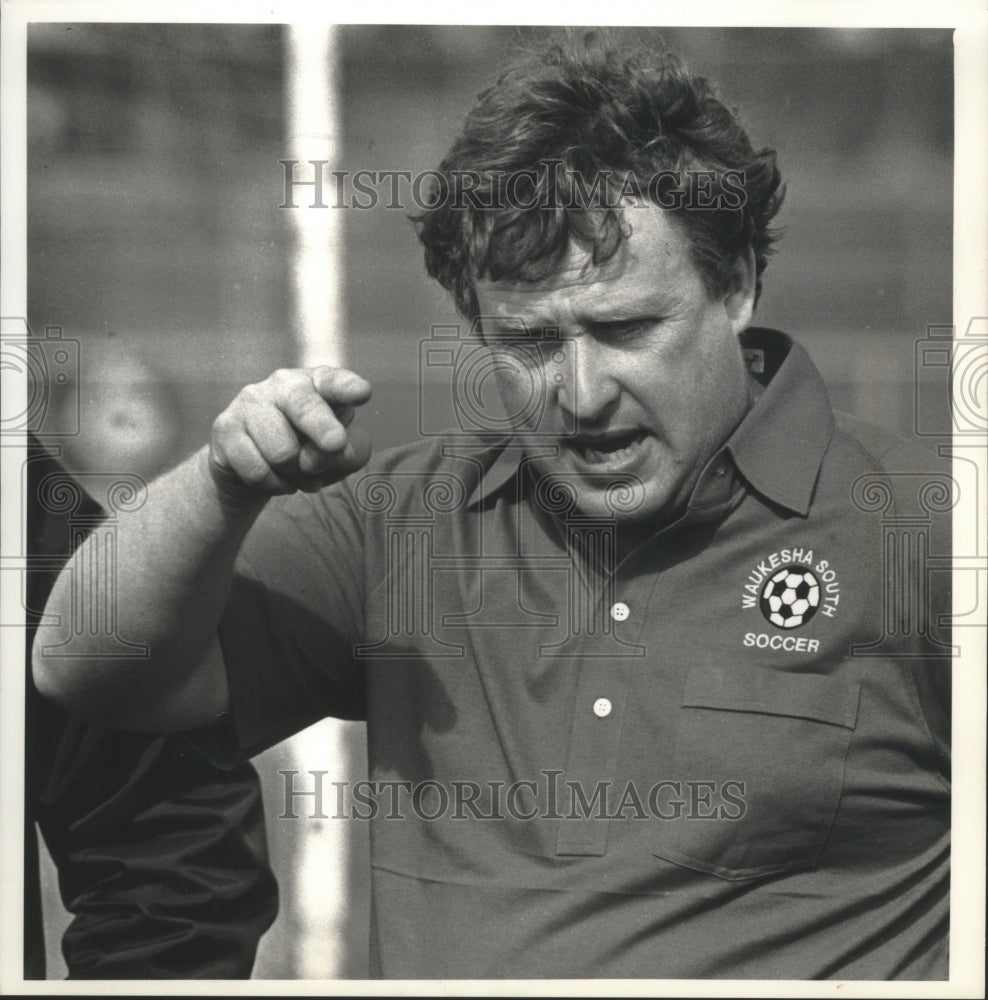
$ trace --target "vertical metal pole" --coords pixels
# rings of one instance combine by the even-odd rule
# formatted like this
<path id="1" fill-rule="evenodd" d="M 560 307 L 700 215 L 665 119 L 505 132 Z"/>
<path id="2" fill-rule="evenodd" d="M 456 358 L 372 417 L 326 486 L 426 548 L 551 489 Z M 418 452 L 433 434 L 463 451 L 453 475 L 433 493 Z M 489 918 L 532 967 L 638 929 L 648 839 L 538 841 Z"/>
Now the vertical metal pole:
<path id="1" fill-rule="evenodd" d="M 343 820 L 302 818 L 293 885 L 288 888 L 286 906 L 298 934 L 294 943 L 297 977 L 316 979 L 339 978 L 344 972 L 347 887 L 347 825 Z M 289 211 L 296 238 L 291 268 L 293 284 L 293 323 L 298 365 L 307 367 L 319 364 L 343 365 L 341 213 L 332 207 L 313 208 L 314 198 L 298 196 L 297 208 Z M 316 169 L 323 171 L 325 205 L 332 206 L 332 189 L 328 172 L 336 166 L 340 130 L 338 121 L 336 28 L 332 25 L 302 24 L 287 28 L 286 88 L 288 103 L 287 158 L 298 160 L 298 179 L 312 180 Z M 303 784 L 312 784 L 311 770 L 328 769 L 324 788 L 332 790 L 332 780 L 346 780 L 351 769 L 342 721 L 327 719 L 297 735 L 291 742 Z M 325 166 L 313 167 L 310 161 L 325 161 Z M 315 191 L 310 186 L 298 192 Z"/>
<path id="2" fill-rule="evenodd" d="M 334 25 L 289 25 L 287 36 L 288 158 L 298 160 L 298 179 L 312 180 L 316 170 L 322 171 L 325 208 L 313 208 L 313 199 L 298 197 L 299 208 L 288 211 L 295 233 L 295 248 L 292 261 L 293 301 L 293 326 L 297 342 L 299 363 L 305 366 L 320 364 L 342 365 L 344 354 L 342 327 L 343 312 L 342 221 L 340 210 L 332 207 L 334 186 L 329 173 L 335 166 L 339 153 L 337 29 Z M 327 164 L 315 168 L 311 161 Z"/>

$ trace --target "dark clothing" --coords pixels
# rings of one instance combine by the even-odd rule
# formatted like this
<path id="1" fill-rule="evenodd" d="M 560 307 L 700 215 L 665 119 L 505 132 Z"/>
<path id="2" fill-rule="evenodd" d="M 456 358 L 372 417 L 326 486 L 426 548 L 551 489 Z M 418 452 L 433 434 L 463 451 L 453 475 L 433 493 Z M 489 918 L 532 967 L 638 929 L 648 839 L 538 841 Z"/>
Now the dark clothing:
<path id="1" fill-rule="evenodd" d="M 45 978 L 45 963 L 35 827 L 39 826 L 57 868 L 62 901 L 74 917 L 61 943 L 71 979 L 245 978 L 250 976 L 258 942 L 277 914 L 277 887 L 268 863 L 261 794 L 257 774 L 248 762 L 228 772 L 215 767 L 179 737 L 153 737 L 96 728 L 71 717 L 38 694 L 28 673 L 26 704 L 25 979 Z M 27 468 L 28 542 L 29 566 L 26 589 L 28 648 L 61 562 L 68 558 L 80 528 L 100 517 L 100 506 L 82 493 L 72 510 L 44 498 L 71 480 L 58 463 L 32 441 Z"/>
<path id="2" fill-rule="evenodd" d="M 325 790 L 326 811 L 371 818 L 374 968 L 386 977 L 946 978 L 947 970 L 949 793 L 949 661 L 931 655 L 925 632 L 894 657 L 885 653 L 881 516 L 852 502 L 852 489 L 896 469 L 896 457 L 870 450 L 835 422 L 824 385 L 804 350 L 779 333 L 749 331 L 766 384 L 751 412 L 701 475 L 686 513 L 618 562 L 611 525 L 571 510 L 565 492 L 535 478 L 518 447 L 440 438 L 383 454 L 343 485 L 270 503 L 245 542 L 221 634 L 230 678 L 235 746 L 213 752 L 248 755 L 327 714 L 367 718 L 372 783 L 349 796 Z"/>

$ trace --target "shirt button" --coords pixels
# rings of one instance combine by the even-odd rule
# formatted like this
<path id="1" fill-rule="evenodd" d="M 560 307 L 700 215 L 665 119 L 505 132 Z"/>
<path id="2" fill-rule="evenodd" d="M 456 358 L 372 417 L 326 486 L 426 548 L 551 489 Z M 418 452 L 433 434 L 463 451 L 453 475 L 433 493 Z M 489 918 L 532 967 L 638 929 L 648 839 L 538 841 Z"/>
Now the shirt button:
<path id="1" fill-rule="evenodd" d="M 630 615 L 630 609 L 624 602 L 618 602 L 613 605 L 610 611 L 612 619 L 618 622 L 622 622 L 628 619 Z"/>
<path id="2" fill-rule="evenodd" d="M 727 470 L 725 464 L 720 464 L 716 466 L 715 471 L 716 476 L 721 477 L 725 475 Z"/>
<path id="3" fill-rule="evenodd" d="M 606 698 L 599 698 L 594 702 L 593 709 L 596 716 L 600 718 L 605 718 L 612 712 L 612 704 L 610 700 Z"/>

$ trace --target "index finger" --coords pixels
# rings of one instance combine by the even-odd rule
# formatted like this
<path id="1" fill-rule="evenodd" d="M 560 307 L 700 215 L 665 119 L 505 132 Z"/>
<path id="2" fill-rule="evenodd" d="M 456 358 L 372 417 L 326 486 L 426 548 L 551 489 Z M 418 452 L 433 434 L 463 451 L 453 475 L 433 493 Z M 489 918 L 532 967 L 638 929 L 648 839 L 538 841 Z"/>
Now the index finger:
<path id="1" fill-rule="evenodd" d="M 291 390 L 282 396 L 278 405 L 295 429 L 311 441 L 320 451 L 335 453 L 344 449 L 347 442 L 346 426 L 352 418 L 352 402 L 361 401 L 369 397 L 370 387 L 366 380 L 346 370 L 321 366 L 306 372 L 307 378 L 296 383 Z"/>
<path id="2" fill-rule="evenodd" d="M 316 390 L 323 399 L 335 408 L 362 405 L 371 397 L 372 387 L 368 381 L 350 370 L 328 366 L 317 366 L 310 370 L 309 375 Z"/>

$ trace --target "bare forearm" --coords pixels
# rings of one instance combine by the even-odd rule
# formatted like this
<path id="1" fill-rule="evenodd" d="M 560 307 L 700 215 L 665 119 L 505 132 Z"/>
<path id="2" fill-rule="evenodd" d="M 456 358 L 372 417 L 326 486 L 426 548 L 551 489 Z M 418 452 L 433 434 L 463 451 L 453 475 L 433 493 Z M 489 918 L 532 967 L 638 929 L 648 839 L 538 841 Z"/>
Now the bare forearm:
<path id="1" fill-rule="evenodd" d="M 122 514 L 117 521 L 113 568 L 115 575 L 113 614 L 115 636 L 144 650 L 133 656 L 119 656 L 123 644 L 109 645 L 105 632 L 79 627 L 80 606 L 73 596 L 73 574 L 79 574 L 82 587 L 90 584 L 83 574 L 101 540 L 97 534 L 88 539 L 61 573 L 48 602 L 47 612 L 58 624 L 39 628 L 34 648 L 35 679 L 38 687 L 71 710 L 106 723 L 116 723 L 119 714 L 138 718 L 148 706 L 183 684 L 195 669 L 218 623 L 226 598 L 234 560 L 241 541 L 268 498 L 262 495 L 237 502 L 223 497 L 210 473 L 206 448 L 148 486 L 148 500 L 139 510 Z"/>
<path id="2" fill-rule="evenodd" d="M 57 624 L 39 627 L 34 643 L 34 671 L 37 687 L 69 710 L 105 725 L 125 728 L 178 729 L 204 725 L 227 708 L 226 676 L 215 633 L 228 595 L 233 566 L 242 539 L 271 496 L 299 491 L 314 491 L 339 480 L 368 461 L 371 446 L 364 436 L 349 427 L 355 409 L 370 397 L 370 385 L 351 372 L 321 366 L 310 370 L 280 370 L 261 383 L 245 387 L 214 423 L 209 446 L 149 486 L 145 506 L 119 517 L 116 531 L 113 642 L 109 642 L 105 629 L 88 632 L 73 593 L 89 582 L 88 568 L 100 562 L 99 539 L 93 536 L 77 552 L 56 583 L 46 610 Z"/>

